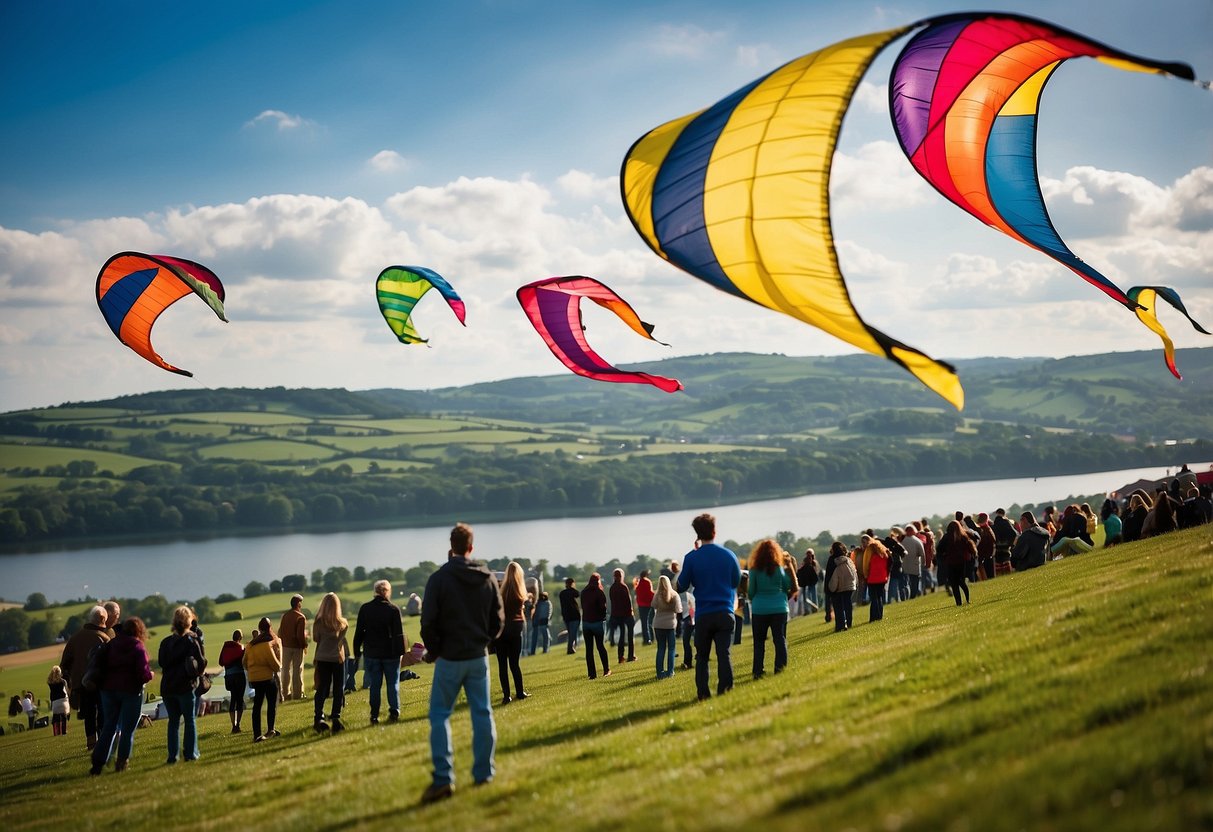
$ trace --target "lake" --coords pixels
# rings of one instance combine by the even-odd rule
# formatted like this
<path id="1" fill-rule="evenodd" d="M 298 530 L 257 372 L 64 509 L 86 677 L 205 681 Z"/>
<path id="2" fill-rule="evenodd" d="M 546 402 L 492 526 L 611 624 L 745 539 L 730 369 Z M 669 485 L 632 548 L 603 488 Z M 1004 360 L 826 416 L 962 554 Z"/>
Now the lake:
<path id="1" fill-rule="evenodd" d="M 811 538 L 824 530 L 852 534 L 872 525 L 881 530 L 926 515 L 949 514 L 960 508 L 973 514 L 1011 505 L 1063 500 L 1069 496 L 1107 492 L 1140 478 L 1161 478 L 1176 469 L 1157 467 L 1065 476 L 976 481 L 821 494 L 717 507 L 709 506 L 662 513 L 476 524 L 475 554 L 483 559 L 505 556 L 548 560 L 551 564 L 602 563 L 616 557 L 626 563 L 640 553 L 659 558 L 681 558 L 693 545 L 692 517 L 704 510 L 716 514 L 719 540 L 751 541 L 785 530 Z M 160 593 L 173 600 L 232 593 L 239 596 L 249 581 L 269 582 L 291 573 L 305 574 L 334 565 L 408 568 L 426 560 L 441 563 L 447 554 L 450 521 L 434 527 L 227 538 L 4 555 L 0 559 L 0 597 L 23 602 L 30 593 L 42 592 L 52 601 L 81 597 L 140 597 Z"/>

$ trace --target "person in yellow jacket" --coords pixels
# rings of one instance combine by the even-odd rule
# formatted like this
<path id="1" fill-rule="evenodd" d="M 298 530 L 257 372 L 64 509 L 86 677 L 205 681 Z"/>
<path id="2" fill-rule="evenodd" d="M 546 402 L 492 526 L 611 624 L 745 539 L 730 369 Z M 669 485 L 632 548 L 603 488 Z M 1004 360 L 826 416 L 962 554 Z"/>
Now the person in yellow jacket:
<path id="1" fill-rule="evenodd" d="M 248 680 L 254 691 L 253 719 L 254 743 L 263 741 L 268 737 L 279 736 L 280 732 L 275 729 L 276 707 L 279 696 L 279 673 L 282 667 L 282 644 L 274 633 L 269 619 L 264 617 L 259 622 L 258 631 L 250 641 L 244 653 L 243 662 Z M 266 734 L 261 733 L 261 710 L 264 702 L 267 708 Z"/>

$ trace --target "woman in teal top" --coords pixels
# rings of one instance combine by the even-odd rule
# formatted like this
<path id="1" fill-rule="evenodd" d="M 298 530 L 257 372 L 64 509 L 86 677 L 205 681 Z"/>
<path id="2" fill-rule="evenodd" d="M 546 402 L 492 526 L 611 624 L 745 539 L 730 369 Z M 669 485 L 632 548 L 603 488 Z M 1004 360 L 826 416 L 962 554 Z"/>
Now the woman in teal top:
<path id="1" fill-rule="evenodd" d="M 787 665 L 786 630 L 789 610 L 788 599 L 793 587 L 784 567 L 784 553 L 774 539 L 767 539 L 760 542 L 751 553 L 749 560 L 749 577 L 748 596 L 751 602 L 752 611 L 751 615 L 753 646 L 753 678 L 758 679 L 764 675 L 765 646 L 768 630 L 771 635 L 775 651 L 774 672 L 779 674 Z"/>

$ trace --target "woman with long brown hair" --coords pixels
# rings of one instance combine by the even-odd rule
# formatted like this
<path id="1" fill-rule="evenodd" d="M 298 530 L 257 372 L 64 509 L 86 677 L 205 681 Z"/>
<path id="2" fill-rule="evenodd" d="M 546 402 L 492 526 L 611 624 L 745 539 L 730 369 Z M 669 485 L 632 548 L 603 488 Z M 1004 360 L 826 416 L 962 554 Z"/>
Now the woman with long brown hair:
<path id="1" fill-rule="evenodd" d="M 777 675 L 785 668 L 788 660 L 787 653 L 786 631 L 788 616 L 788 597 L 793 586 L 784 567 L 784 553 L 776 541 L 768 538 L 758 543 L 748 557 L 749 573 L 747 592 L 751 605 L 751 618 L 753 649 L 752 677 L 759 680 L 764 674 L 766 636 L 769 630 L 774 646 L 774 671 Z"/>
<path id="2" fill-rule="evenodd" d="M 524 688 L 520 661 L 523 634 L 525 627 L 524 606 L 527 597 L 521 565 L 513 561 L 508 564 L 501 587 L 501 591 L 505 621 L 503 629 L 495 644 L 500 680 L 503 693 L 502 705 L 509 704 L 514 698 L 523 699 L 530 697 Z M 511 698 L 510 675 L 514 681 L 514 696 Z"/>
<path id="3" fill-rule="evenodd" d="M 972 540 L 961 528 L 961 524 L 954 519 L 948 525 L 943 538 L 938 542 L 937 550 L 941 561 L 947 565 L 949 587 L 953 595 L 957 606 L 962 606 L 961 595 L 963 591 L 964 603 L 970 603 L 969 588 L 965 581 L 967 565 L 976 555 L 976 547 Z"/>

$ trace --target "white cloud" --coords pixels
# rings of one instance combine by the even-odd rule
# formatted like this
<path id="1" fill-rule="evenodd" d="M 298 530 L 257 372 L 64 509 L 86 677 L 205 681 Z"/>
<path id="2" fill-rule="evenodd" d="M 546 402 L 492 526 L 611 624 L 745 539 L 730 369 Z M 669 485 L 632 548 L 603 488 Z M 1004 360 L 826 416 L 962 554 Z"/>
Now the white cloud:
<path id="1" fill-rule="evenodd" d="M 693 24 L 677 25 L 665 24 L 658 27 L 649 42 L 650 48 L 658 54 L 669 57 L 690 58 L 704 57 L 723 42 L 726 36 L 724 32 L 711 32 Z"/>
<path id="2" fill-rule="evenodd" d="M 315 126 L 315 122 L 296 114 L 289 114 L 281 110 L 269 109 L 263 111 L 243 125 L 247 128 L 255 127 L 263 123 L 273 123 L 279 132 L 283 132 L 295 130 L 302 128 Z"/>
<path id="3" fill-rule="evenodd" d="M 435 387 L 512 376 L 562 372 L 517 307 L 513 292 L 525 283 L 556 274 L 588 274 L 615 288 L 673 349 L 638 338 L 606 312 L 586 310 L 591 343 L 605 358 L 621 365 L 676 355 L 740 350 L 835 355 L 852 348 L 794 320 L 723 294 L 655 257 L 638 238 L 619 205 L 616 179 L 572 169 L 548 184 L 530 179 L 469 178 L 401 191 L 377 205 L 353 198 L 278 193 L 241 202 L 170 209 L 156 214 L 63 224 L 42 233 L 0 227 L 0 304 L 22 310 L 6 319 L 0 334 L 0 409 L 174 387 L 184 382 L 143 362 L 115 340 L 96 310 L 91 289 L 98 269 L 109 255 L 126 248 L 189 257 L 213 267 L 227 286 L 229 326 L 188 298 L 168 310 L 155 329 L 155 345 L 166 359 L 196 372 L 201 384 L 254 386 Z M 1158 341 L 1127 313 L 1061 266 L 980 226 L 937 198 L 923 207 L 924 186 L 892 165 L 901 152 L 887 142 L 866 145 L 835 163 L 835 209 L 863 227 L 837 241 L 839 257 L 860 314 L 875 326 L 934 355 L 1035 354 L 1154 348 Z M 1200 168 L 1167 187 L 1106 171 L 1075 169 L 1056 182 L 1054 200 L 1071 200 L 1081 189 L 1100 209 L 1105 199 L 1116 203 L 1098 236 L 1072 239 L 1076 251 L 1123 285 L 1159 283 L 1179 287 L 1195 318 L 1213 321 L 1213 230 L 1209 229 L 1211 169 Z M 428 296 L 418 308 L 417 325 L 433 349 L 401 347 L 384 328 L 374 301 L 373 278 L 387 265 L 409 263 L 433 267 L 451 281 L 468 305 L 468 327 L 461 327 L 438 298 Z M 924 242 L 899 232 L 909 219 L 933 230 L 936 206 L 947 215 L 947 227 Z M 1178 325 L 1166 309 L 1163 315 L 1181 347 L 1209 344 Z"/>
<path id="4" fill-rule="evenodd" d="M 832 212 L 837 216 L 858 212 L 888 212 L 900 210 L 932 201 L 935 197 L 933 191 L 906 160 L 904 154 L 895 143 L 887 141 L 875 141 L 862 146 L 852 155 L 836 152 L 831 172 Z"/>
<path id="5" fill-rule="evenodd" d="M 369 166 L 381 173 L 393 173 L 407 170 L 410 165 L 409 160 L 404 157 L 396 151 L 386 149 L 380 151 L 368 160 Z"/>
<path id="6" fill-rule="evenodd" d="M 886 116 L 889 110 L 888 85 L 884 84 L 878 85 L 864 79 L 859 85 L 852 100 L 852 107 L 863 110 L 864 112 Z"/>

